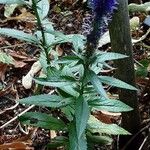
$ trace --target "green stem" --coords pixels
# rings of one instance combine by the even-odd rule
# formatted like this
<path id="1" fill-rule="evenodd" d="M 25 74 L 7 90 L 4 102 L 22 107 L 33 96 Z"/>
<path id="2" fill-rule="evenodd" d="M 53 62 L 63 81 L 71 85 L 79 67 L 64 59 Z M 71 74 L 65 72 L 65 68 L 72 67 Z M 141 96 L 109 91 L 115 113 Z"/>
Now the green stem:
<path id="1" fill-rule="evenodd" d="M 42 46 L 45 52 L 47 60 L 47 64 L 50 64 L 49 53 L 48 55 L 48 50 L 47 46 L 46 41 L 44 30 L 42 25 L 41 20 L 39 16 L 39 14 L 37 10 L 37 6 L 35 0 L 32 0 L 32 5 L 35 15 L 37 19 L 37 24 L 39 29 L 40 29 L 42 36 Z"/>

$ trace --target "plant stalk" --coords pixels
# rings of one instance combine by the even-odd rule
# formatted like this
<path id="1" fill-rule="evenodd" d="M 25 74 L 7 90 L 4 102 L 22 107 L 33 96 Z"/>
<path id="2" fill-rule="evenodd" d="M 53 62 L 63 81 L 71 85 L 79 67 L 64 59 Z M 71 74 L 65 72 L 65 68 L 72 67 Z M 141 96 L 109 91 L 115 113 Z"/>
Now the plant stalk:
<path id="1" fill-rule="evenodd" d="M 49 66 L 50 62 L 48 50 L 47 43 L 46 44 L 46 39 L 43 27 L 41 21 L 37 8 L 37 6 L 35 0 L 32 0 L 32 5 L 37 21 L 37 25 L 41 32 L 42 36 L 42 46 L 44 50 L 46 55 L 47 63 Z"/>

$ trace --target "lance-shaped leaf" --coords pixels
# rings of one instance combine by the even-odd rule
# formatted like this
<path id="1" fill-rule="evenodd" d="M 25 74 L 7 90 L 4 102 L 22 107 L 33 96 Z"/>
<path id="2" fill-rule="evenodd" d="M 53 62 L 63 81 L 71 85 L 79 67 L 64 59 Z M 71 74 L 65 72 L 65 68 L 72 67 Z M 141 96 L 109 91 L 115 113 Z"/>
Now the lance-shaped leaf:
<path id="1" fill-rule="evenodd" d="M 98 120 L 98 119 L 91 115 L 89 120 L 88 123 L 87 129 L 91 132 L 94 133 L 103 133 L 111 135 L 130 135 L 130 133 L 124 129 L 115 124 L 106 124 Z"/>
<path id="2" fill-rule="evenodd" d="M 89 101 L 89 105 L 92 107 L 93 107 L 94 110 L 100 110 L 114 112 L 125 112 L 133 110 L 132 108 L 119 100 L 109 99 L 107 99 L 99 97 L 97 98 L 96 98 L 93 100 Z"/>
<path id="3" fill-rule="evenodd" d="M 20 117 L 19 118 L 22 123 L 28 125 L 30 125 L 43 128 L 46 129 L 57 130 L 61 130 L 65 129 L 66 125 L 65 124 L 62 120 L 58 119 L 55 118 L 49 115 L 44 113 L 34 112 L 27 112 L 27 113 Z"/>
<path id="4" fill-rule="evenodd" d="M 74 83 L 70 81 L 60 80 L 56 81 L 48 80 L 44 78 L 33 78 L 34 81 L 38 84 L 47 86 L 56 87 L 62 87 L 67 85 L 71 85 Z"/>
<path id="5" fill-rule="evenodd" d="M 89 119 L 89 113 L 90 113 L 88 104 L 86 100 L 81 96 L 80 95 L 78 99 L 76 99 L 75 113 L 76 125 L 77 136 L 79 140 L 80 138 L 83 134 L 85 131 L 88 119 Z"/>
<path id="6" fill-rule="evenodd" d="M 87 137 L 88 143 L 92 143 L 104 146 L 104 145 L 108 145 L 112 144 L 113 140 L 113 139 L 108 136 L 92 135 L 92 134 L 88 132 L 87 135 Z"/>
<path id="7" fill-rule="evenodd" d="M 90 81 L 99 94 L 103 97 L 107 98 L 107 95 L 105 91 L 99 78 L 92 70 L 89 70 L 87 73 L 87 79 L 90 80 Z"/>
<path id="8" fill-rule="evenodd" d="M 0 0 L 0 4 L 26 4 L 25 1 L 26 0 Z"/>
<path id="9" fill-rule="evenodd" d="M 104 76 L 99 76 L 99 80 L 103 83 L 113 86 L 125 89 L 134 90 L 138 90 L 133 86 L 128 84 L 118 79 L 112 77 Z"/>
<path id="10" fill-rule="evenodd" d="M 40 0 L 37 4 L 38 11 L 39 17 L 40 15 L 41 20 L 45 18 L 48 14 L 49 10 L 50 7 L 49 0 Z"/>
<path id="11" fill-rule="evenodd" d="M 34 36 L 30 34 L 26 33 L 25 32 L 14 29 L 8 28 L 0 28 L 0 35 L 3 35 L 15 38 L 19 40 L 21 40 L 32 43 L 36 43 L 37 45 L 38 41 L 37 38 Z"/>
<path id="12" fill-rule="evenodd" d="M 14 62 L 13 58 L 9 55 L 5 54 L 7 53 L 1 52 L 0 53 L 0 62 L 8 64 L 14 64 Z"/>
<path id="13" fill-rule="evenodd" d="M 50 149 L 56 149 L 57 148 L 58 149 L 63 146 L 64 148 L 65 146 L 66 150 L 69 150 L 67 149 L 69 145 L 69 139 L 67 137 L 63 136 L 56 136 L 55 138 L 51 139 L 50 143 L 47 145 L 47 148 Z"/>
<path id="14" fill-rule="evenodd" d="M 129 57 L 127 56 L 122 54 L 110 52 L 105 52 L 101 54 L 99 54 L 95 57 L 97 57 L 96 60 L 98 62 L 103 62 L 111 60 L 116 60 L 121 59 Z"/>
<path id="15" fill-rule="evenodd" d="M 85 134 L 83 134 L 80 138 L 79 140 L 77 134 L 75 123 L 76 122 L 71 122 L 70 125 L 69 132 L 70 130 L 69 135 L 69 144 L 70 150 L 86 150 L 87 148 L 87 143 Z"/>
<path id="16" fill-rule="evenodd" d="M 25 98 L 19 100 L 19 103 L 24 104 L 30 104 L 28 105 L 32 104 L 31 105 L 33 104 L 38 106 L 42 106 L 56 108 L 62 107 L 67 105 L 71 103 L 72 103 L 73 99 L 71 98 L 64 98 L 60 96 L 55 95 L 43 94 L 42 95 L 38 95 L 32 96 Z"/>

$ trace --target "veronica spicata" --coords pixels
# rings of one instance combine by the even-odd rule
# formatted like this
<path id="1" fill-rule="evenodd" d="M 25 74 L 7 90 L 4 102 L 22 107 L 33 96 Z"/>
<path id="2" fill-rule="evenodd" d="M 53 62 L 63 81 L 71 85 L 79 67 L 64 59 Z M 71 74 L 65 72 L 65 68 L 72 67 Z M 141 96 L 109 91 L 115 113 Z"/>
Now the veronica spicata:
<path id="1" fill-rule="evenodd" d="M 91 9 L 93 15 L 92 28 L 91 32 L 87 36 L 87 41 L 91 43 L 93 43 L 93 45 L 97 46 L 97 43 L 100 37 L 104 32 L 104 31 L 106 28 L 106 27 L 110 21 L 113 13 L 117 8 L 118 3 L 117 2 L 116 0 L 88 0 L 88 5 Z"/>

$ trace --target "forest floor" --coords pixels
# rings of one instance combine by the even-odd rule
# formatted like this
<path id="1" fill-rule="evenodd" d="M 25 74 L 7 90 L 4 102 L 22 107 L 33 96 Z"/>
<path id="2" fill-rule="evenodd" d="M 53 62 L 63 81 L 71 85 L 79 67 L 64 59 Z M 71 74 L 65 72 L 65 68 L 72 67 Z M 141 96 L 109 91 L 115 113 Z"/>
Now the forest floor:
<path id="1" fill-rule="evenodd" d="M 29 127 L 27 128 L 21 125 L 17 119 L 10 123 L 8 122 L 29 107 L 22 105 L 18 104 L 17 100 L 21 98 L 26 97 L 33 95 L 36 87 L 34 83 L 29 91 L 23 87 L 22 82 L 22 77 L 26 75 L 30 71 L 31 67 L 38 59 L 39 53 L 39 49 L 32 45 L 15 39 L 2 36 L 0 36 L 0 51 L 6 52 L 9 55 L 15 60 L 15 65 L 9 65 L 0 63 L 0 128 L 0 149 L 8 149 L 11 145 L 17 149 L 27 149 L 44 150 L 46 145 L 54 133 L 38 128 Z M 133 51 L 135 63 L 136 73 L 136 81 L 139 91 L 138 90 L 139 104 L 140 115 L 142 121 L 138 136 L 140 134 L 144 135 L 145 139 L 148 135 L 150 136 L 149 130 L 150 124 L 150 32 L 144 40 L 140 41 L 133 45 Z M 70 0 L 63 1 L 51 0 L 51 9 L 49 15 L 50 20 L 54 23 L 54 28 L 67 34 L 74 33 L 82 33 L 81 29 L 82 23 L 84 17 L 87 12 L 84 10 L 85 6 L 81 2 L 77 3 Z M 33 19 L 32 13 L 27 9 L 23 7 L 17 7 L 10 17 L 5 17 L 4 15 L 6 6 L 0 4 L 0 27 L 6 27 L 18 29 L 31 33 L 36 26 L 34 22 L 28 20 L 27 22 L 26 18 Z M 140 19 L 139 27 L 132 31 L 132 38 L 138 39 L 147 33 L 150 28 L 142 23 L 148 15 L 139 12 L 137 13 L 130 14 L 131 19 L 136 16 Z M 117 118 L 116 117 L 98 112 L 97 114 L 99 119 L 106 123 L 110 123 Z M 63 45 L 58 45 L 57 50 L 59 56 L 69 53 L 70 45 Z M 30 110 L 49 113 L 51 112 L 48 108 L 34 107 Z M 110 43 L 107 43 L 98 49 L 111 50 Z M 49 93 L 52 89 L 47 88 L 43 89 L 43 93 Z M 112 94 L 117 89 L 111 89 L 109 92 Z"/>

